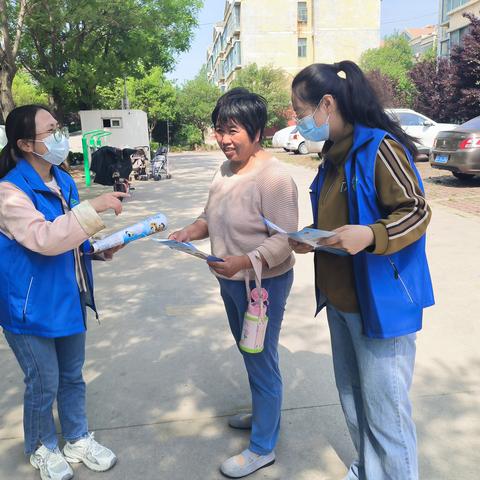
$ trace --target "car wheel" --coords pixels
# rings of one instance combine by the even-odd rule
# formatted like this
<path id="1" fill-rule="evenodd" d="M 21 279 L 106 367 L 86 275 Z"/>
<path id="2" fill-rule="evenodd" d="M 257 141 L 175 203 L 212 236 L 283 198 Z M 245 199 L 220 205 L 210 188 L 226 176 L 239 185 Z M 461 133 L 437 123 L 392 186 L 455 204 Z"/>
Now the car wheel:
<path id="1" fill-rule="evenodd" d="M 452 172 L 453 175 L 457 178 L 461 180 L 469 180 L 471 179 L 476 175 L 472 174 L 468 174 L 457 172 Z"/>
<path id="2" fill-rule="evenodd" d="M 308 154 L 308 149 L 305 143 L 306 142 L 302 142 L 298 147 L 298 153 L 304 155 Z"/>

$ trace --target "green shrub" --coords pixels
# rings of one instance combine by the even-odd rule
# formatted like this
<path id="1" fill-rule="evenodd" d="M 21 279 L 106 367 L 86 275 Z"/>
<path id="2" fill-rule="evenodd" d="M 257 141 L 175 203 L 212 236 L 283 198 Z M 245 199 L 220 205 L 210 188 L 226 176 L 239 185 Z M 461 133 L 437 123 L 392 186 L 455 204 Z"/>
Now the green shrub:
<path id="1" fill-rule="evenodd" d="M 83 153 L 79 152 L 71 152 L 70 150 L 68 157 L 67 156 L 67 161 L 70 166 L 79 165 L 83 163 Z"/>
<path id="2" fill-rule="evenodd" d="M 187 124 L 182 126 L 176 137 L 177 142 L 180 146 L 185 147 L 190 149 L 194 149 L 199 146 L 203 144 L 203 138 L 201 130 L 197 127 L 191 124 Z"/>

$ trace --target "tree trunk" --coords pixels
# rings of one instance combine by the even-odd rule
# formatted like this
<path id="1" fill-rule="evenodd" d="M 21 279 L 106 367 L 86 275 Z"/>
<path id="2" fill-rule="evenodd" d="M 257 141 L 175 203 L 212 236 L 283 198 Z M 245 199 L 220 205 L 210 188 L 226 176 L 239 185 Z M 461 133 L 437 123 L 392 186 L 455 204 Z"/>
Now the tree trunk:
<path id="1" fill-rule="evenodd" d="M 7 66 L 3 66 L 0 70 L 0 113 L 2 118 L 2 122 L 4 122 L 9 113 L 15 108 L 12 92 L 12 87 L 14 74 L 9 70 Z"/>
<path id="2" fill-rule="evenodd" d="M 53 111 L 55 117 L 57 121 L 62 125 L 64 121 L 65 111 L 63 106 L 62 97 L 62 92 L 55 88 L 53 88 L 50 98 L 50 105 Z"/>

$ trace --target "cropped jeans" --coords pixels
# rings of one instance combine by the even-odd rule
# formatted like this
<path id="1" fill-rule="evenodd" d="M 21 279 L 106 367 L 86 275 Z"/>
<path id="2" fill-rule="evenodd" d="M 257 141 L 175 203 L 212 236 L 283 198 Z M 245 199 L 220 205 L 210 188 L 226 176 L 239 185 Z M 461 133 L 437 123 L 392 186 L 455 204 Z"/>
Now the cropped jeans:
<path id="1" fill-rule="evenodd" d="M 58 413 L 64 439 L 68 441 L 74 441 L 87 435 L 88 431 L 86 412 L 86 388 L 82 374 L 82 370 L 85 358 L 85 333 L 57 338 L 48 338 L 36 336 L 17 334 L 4 330 L 4 334 L 9 345 L 15 355 L 24 375 L 25 388 L 24 399 L 24 415 L 23 420 L 24 428 L 25 454 L 32 454 L 41 443 L 52 451 L 58 444 L 53 414 L 53 403 L 57 400 Z"/>

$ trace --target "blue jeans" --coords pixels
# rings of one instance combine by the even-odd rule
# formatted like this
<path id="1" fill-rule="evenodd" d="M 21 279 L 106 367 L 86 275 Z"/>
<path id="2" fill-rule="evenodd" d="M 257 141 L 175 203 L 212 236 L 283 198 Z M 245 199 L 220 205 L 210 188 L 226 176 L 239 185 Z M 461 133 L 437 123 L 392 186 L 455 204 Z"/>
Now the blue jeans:
<path id="1" fill-rule="evenodd" d="M 40 443 L 50 449 L 54 449 L 58 444 L 52 409 L 55 398 L 57 401 L 58 412 L 64 439 L 70 441 L 74 441 L 87 435 L 88 430 L 85 401 L 86 389 L 82 374 L 82 370 L 85 357 L 85 333 L 59 338 L 47 338 L 35 336 L 16 334 L 4 330 L 5 337 L 15 356 L 25 376 L 24 381 L 26 386 L 24 396 L 24 424 L 25 454 L 31 454 Z"/>
<path id="2" fill-rule="evenodd" d="M 362 322 L 359 314 L 344 313 L 327 304 L 327 313 L 331 337 L 334 369 L 336 383 L 347 424 L 358 458 L 351 466 L 345 480 L 418 480 L 416 433 L 409 396 L 415 361 L 415 334 L 385 339 L 368 338 L 362 334 Z"/>
<path id="3" fill-rule="evenodd" d="M 264 350 L 260 353 L 252 354 L 241 351 L 247 371 L 252 397 L 252 428 L 249 448 L 252 452 L 263 455 L 269 454 L 275 447 L 279 436 L 282 397 L 282 380 L 279 368 L 278 347 L 279 336 L 287 299 L 293 282 L 293 269 L 277 277 L 262 280 L 262 287 L 267 290 L 269 297 L 269 303 L 267 313 L 269 319 L 264 344 Z M 244 317 L 247 307 L 245 281 L 218 279 L 221 287 L 221 293 L 225 306 L 231 331 L 238 345 L 241 338 Z M 255 283 L 251 282 L 250 288 L 255 288 Z"/>

